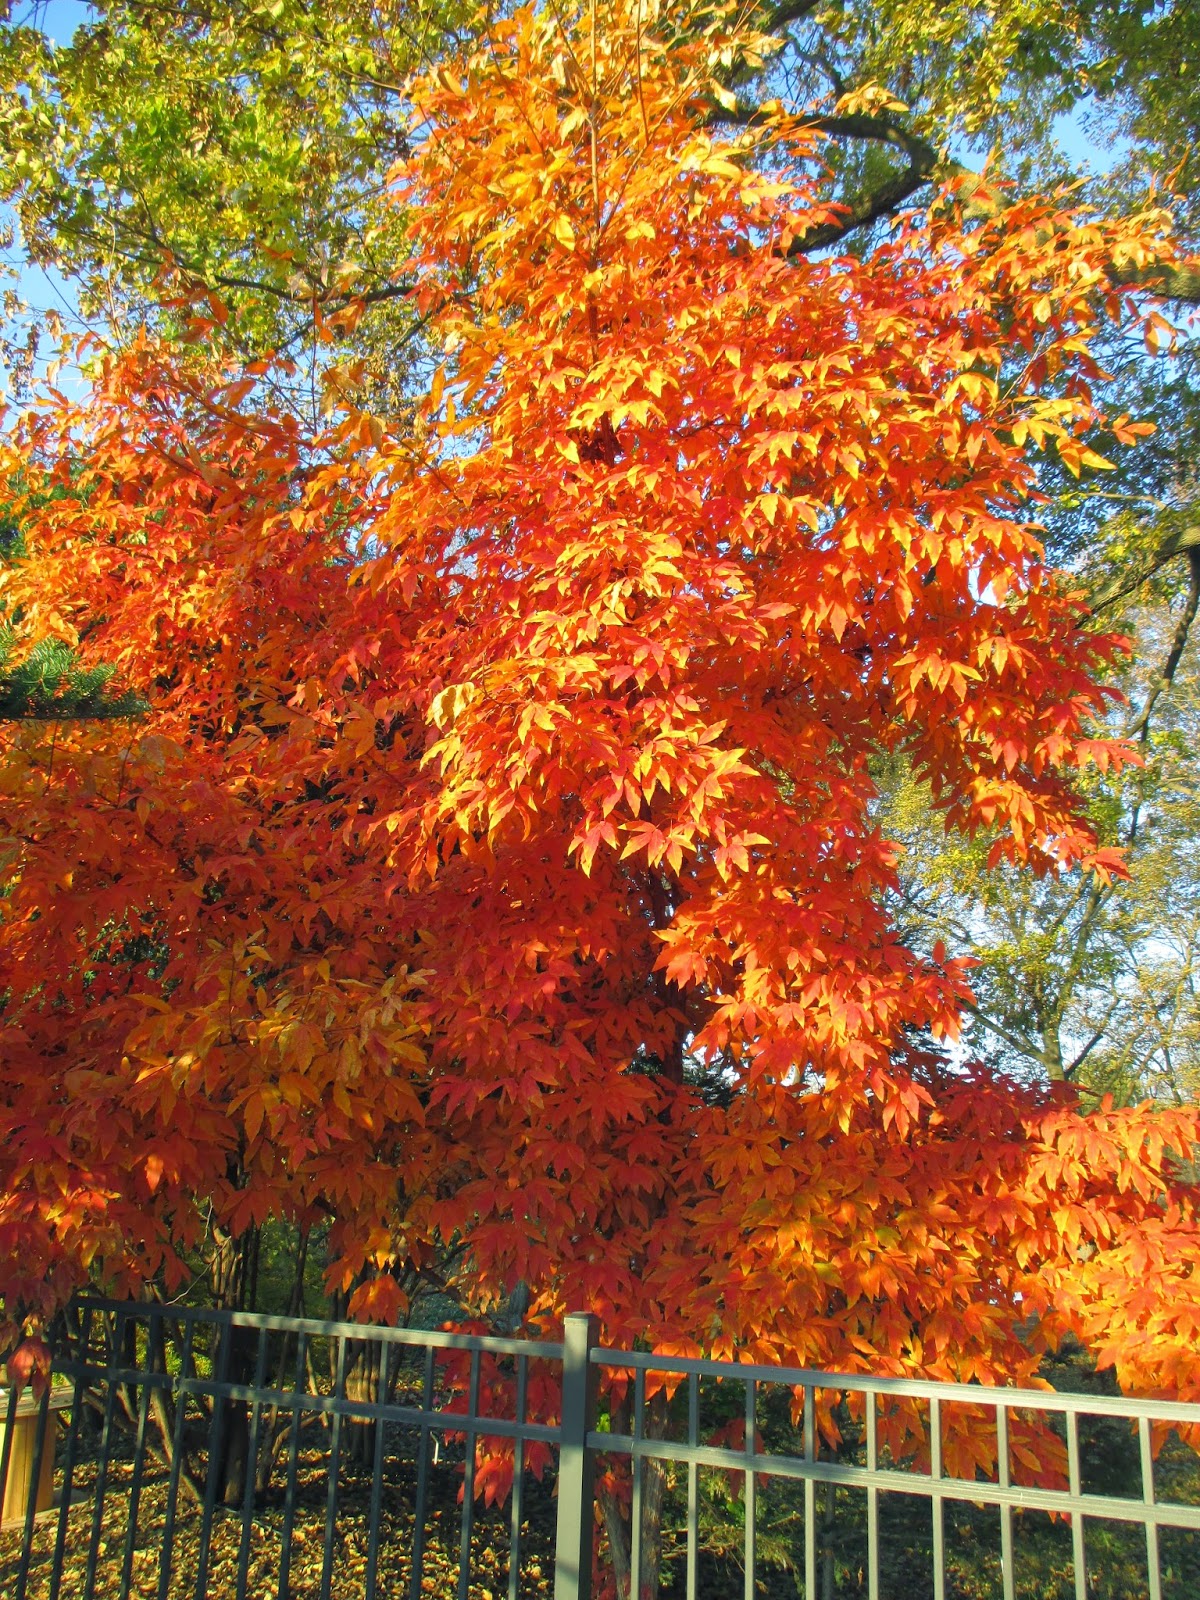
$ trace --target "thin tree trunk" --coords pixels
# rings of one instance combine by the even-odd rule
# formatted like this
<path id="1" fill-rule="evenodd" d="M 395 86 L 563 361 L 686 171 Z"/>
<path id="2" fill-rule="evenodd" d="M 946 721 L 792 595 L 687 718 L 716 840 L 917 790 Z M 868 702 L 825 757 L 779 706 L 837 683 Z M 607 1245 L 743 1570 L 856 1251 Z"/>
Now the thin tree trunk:
<path id="1" fill-rule="evenodd" d="M 642 1465 L 641 1523 L 639 1544 L 641 1557 L 638 1600 L 657 1600 L 660 1587 L 663 1545 L 662 1512 L 666 1478 L 666 1463 L 660 1460 L 644 1459 Z M 631 1594 L 632 1564 L 632 1505 L 612 1489 L 601 1487 L 598 1495 L 607 1536 L 618 1600 L 636 1600 Z M 664 1438 L 668 1407 L 666 1396 L 660 1390 L 647 1405 L 646 1438 Z M 632 1392 L 627 1392 L 626 1397 L 612 1408 L 612 1431 L 619 1434 L 631 1434 Z"/>
<path id="2" fill-rule="evenodd" d="M 278 1405 L 273 1405 L 264 1432 L 264 1444 L 256 1464 L 256 1492 L 260 1495 L 267 1493 L 275 1460 L 283 1440 L 290 1435 L 291 1417 L 290 1412 L 280 1425 Z M 310 1233 L 306 1227 L 298 1231 L 297 1247 L 287 1315 L 294 1319 L 302 1314 L 304 1281 Z M 294 1375 L 293 1335 L 285 1333 L 281 1343 L 280 1356 L 275 1382 L 276 1389 L 284 1391 Z"/>
<path id="3" fill-rule="evenodd" d="M 379 1397 L 381 1341 L 368 1338 L 346 1340 L 344 1389 L 345 1399 L 373 1404 Z M 362 1466 L 373 1460 L 376 1424 L 369 1420 L 348 1418 L 342 1424 L 342 1451 L 347 1462 Z M 331 1309 L 334 1320 L 345 1320 L 350 1297 L 366 1278 L 365 1270 L 359 1274 L 348 1290 L 334 1295 Z M 336 1371 L 337 1349 L 336 1341 L 330 1348 L 330 1377 L 334 1380 Z"/>
<path id="4" fill-rule="evenodd" d="M 834 1559 L 833 1538 L 835 1511 L 835 1486 L 831 1483 L 826 1485 L 822 1521 L 822 1540 L 823 1552 L 821 1586 L 821 1600 L 834 1600 L 835 1563 Z"/>
<path id="5" fill-rule="evenodd" d="M 213 1425 L 215 1431 L 219 1404 L 222 1418 L 215 1470 L 217 1501 L 229 1507 L 242 1505 L 249 1470 L 249 1407 L 245 1401 L 226 1400 L 214 1404 Z M 239 1312 L 255 1302 L 257 1283 L 259 1231 L 256 1227 L 236 1239 L 226 1238 L 220 1242 L 213 1266 L 214 1300 L 219 1309 Z M 254 1335 L 241 1326 L 222 1325 L 213 1352 L 214 1372 L 224 1371 L 226 1382 L 245 1385 L 252 1379 Z"/>
<path id="6" fill-rule="evenodd" d="M 348 1340 L 345 1385 L 345 1395 L 348 1400 L 374 1404 L 379 1399 L 382 1346 L 379 1340 Z M 376 1422 L 367 1419 L 349 1418 L 344 1421 L 344 1447 L 348 1460 L 361 1467 L 372 1463 L 374 1455 Z"/>
<path id="7" fill-rule="evenodd" d="M 159 1434 L 158 1452 L 169 1471 L 174 1465 L 174 1432 L 176 1416 L 176 1405 L 186 1405 L 186 1395 L 181 1395 L 175 1403 L 170 1402 L 161 1386 L 153 1385 L 150 1390 L 149 1408 Z M 150 1373 L 167 1373 L 164 1318 L 150 1318 L 150 1336 L 147 1365 Z M 203 1490 L 192 1470 L 187 1454 L 186 1445 L 181 1445 L 180 1482 L 199 1505 L 203 1500 Z"/>

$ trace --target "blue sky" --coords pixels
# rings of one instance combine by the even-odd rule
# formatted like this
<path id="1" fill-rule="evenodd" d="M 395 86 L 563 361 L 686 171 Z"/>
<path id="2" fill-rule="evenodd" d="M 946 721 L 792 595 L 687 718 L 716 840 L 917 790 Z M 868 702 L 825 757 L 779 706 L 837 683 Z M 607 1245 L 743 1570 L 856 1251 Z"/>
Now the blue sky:
<path id="1" fill-rule="evenodd" d="M 39 0 L 39 3 L 14 8 L 19 18 L 21 10 L 37 14 L 43 31 L 57 43 L 67 43 L 77 25 L 86 19 L 89 9 L 88 5 L 77 0 Z"/>

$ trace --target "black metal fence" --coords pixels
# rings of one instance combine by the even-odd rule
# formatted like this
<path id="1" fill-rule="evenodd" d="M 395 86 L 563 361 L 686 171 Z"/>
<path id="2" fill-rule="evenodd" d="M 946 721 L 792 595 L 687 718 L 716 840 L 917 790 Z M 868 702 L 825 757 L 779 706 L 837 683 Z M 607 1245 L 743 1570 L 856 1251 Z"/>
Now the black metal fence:
<path id="1" fill-rule="evenodd" d="M 593 1318 L 569 1317 L 561 1344 L 92 1300 L 75 1307 L 54 1363 L 55 1383 L 38 1404 L 8 1396 L 0 1468 L 7 1525 L 0 1532 L 0 1594 L 7 1600 L 290 1597 L 294 1600 L 375 1600 L 376 1596 L 591 1600 L 598 1539 L 605 1545 L 604 1584 L 635 1595 L 692 1600 L 795 1596 L 831 1600 L 1199 1600 L 1200 1587 L 1200 1407 L 1083 1393 L 998 1390 L 678 1359 L 598 1348 Z"/>
<path id="2" fill-rule="evenodd" d="M 55 1505 L 43 1512 L 29 1494 L 16 1562 L 0 1573 L 1 1594 L 111 1600 L 117 1597 L 312 1595 L 322 1600 L 381 1595 L 469 1594 L 481 1563 L 492 1565 L 496 1593 L 516 1599 L 532 1570 L 553 1560 L 553 1512 L 548 1489 L 529 1471 L 528 1452 L 557 1443 L 558 1428 L 529 1415 L 530 1370 L 538 1393 L 560 1389 L 561 1345 L 153 1305 L 81 1303 L 53 1367 L 62 1388 L 51 1390 L 25 1426 L 34 1436 L 25 1477 L 35 1486 L 46 1450 L 56 1451 Z M 492 1455 L 512 1454 L 512 1490 L 502 1519 L 491 1507 L 485 1531 L 476 1528 L 475 1469 L 483 1440 Z M 10 1396 L 0 1482 L 8 1481 L 9 1458 L 20 1443 L 16 1396 Z M 486 1365 L 486 1399 L 508 1401 L 508 1415 L 482 1416 L 480 1392 Z M 57 1442 L 50 1431 L 62 1395 L 66 1420 Z"/>

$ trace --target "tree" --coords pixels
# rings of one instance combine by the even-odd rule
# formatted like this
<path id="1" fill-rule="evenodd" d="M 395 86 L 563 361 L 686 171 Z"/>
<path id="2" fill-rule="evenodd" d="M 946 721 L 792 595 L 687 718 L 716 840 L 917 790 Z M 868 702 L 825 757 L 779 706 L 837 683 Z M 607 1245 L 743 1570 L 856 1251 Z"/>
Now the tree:
<path id="1" fill-rule="evenodd" d="M 45 625 L 148 689 L 153 712 L 140 726 L 10 724 L 3 763 L 6 1124 L 22 1152 L 8 1169 L 4 1224 L 6 1309 L 44 1305 L 65 1279 L 99 1254 L 124 1286 L 174 1265 L 211 1223 L 238 1237 L 273 1212 L 319 1218 L 335 1208 L 366 1223 L 373 1189 L 394 1200 L 390 1139 L 420 1108 L 399 1066 L 419 1056 L 405 1004 L 412 961 L 383 944 L 368 902 L 353 929 L 319 887 L 327 871 L 350 907 L 355 869 L 334 842 L 344 818 L 330 793 L 318 724 L 308 725 L 308 761 L 284 732 L 295 672 L 324 647 L 321 611 L 344 586 L 345 533 L 318 502 L 310 514 L 296 501 L 297 431 L 291 421 L 239 417 L 140 350 L 131 373 L 115 367 L 82 419 L 92 443 L 64 436 L 56 462 L 17 452 L 10 482 L 30 551 L 7 575 L 32 629 Z M 245 496 L 222 505 L 214 474 L 250 473 Z M 373 1171 L 360 1135 L 376 1122 L 388 1165 Z M 156 1015 L 170 1017 L 170 1051 L 154 1058 Z M 261 759 L 267 751 L 283 763 L 273 784 Z M 52 569 L 68 581 L 45 591 L 40 579 Z M 39 464 L 59 492 L 41 497 Z M 343 936 L 354 946 L 348 963 L 336 956 Z M 269 1108 L 271 1140 L 258 1136 Z"/>
<path id="2" fill-rule="evenodd" d="M 1149 180 L 1178 194 L 1184 215 L 1194 224 L 1195 138 L 1200 110 L 1186 65 L 1198 42 L 1193 8 L 1176 3 L 1131 7 L 1100 0 L 997 0 L 984 7 L 894 3 L 827 5 L 805 0 L 781 0 L 758 7 L 759 19 L 785 47 L 771 64 L 766 86 L 782 78 L 796 102 L 821 108 L 820 124 L 834 141 L 845 212 L 831 226 L 831 234 L 850 234 L 885 218 L 989 151 L 990 175 L 1042 187 L 1073 175 L 1054 137 L 1057 116 L 1082 112 L 1101 139 L 1127 138 L 1130 153 L 1104 185 L 1110 202 L 1139 205 Z M 741 120 L 752 118 L 761 81 L 752 62 L 734 64 L 730 80 L 741 91 L 741 103 L 719 109 Z M 1192 304 L 1200 298 L 1195 263 L 1159 268 L 1156 280 Z M 1136 281 L 1141 268 L 1129 264 L 1112 269 Z"/>
<path id="3" fill-rule="evenodd" d="M 0 1239 L 10 1339 L 92 1270 L 127 1284 L 162 1271 L 211 1214 L 235 1236 L 268 1215 L 334 1217 L 335 1280 L 362 1315 L 396 1315 L 400 1267 L 457 1238 L 468 1302 L 484 1311 L 524 1281 L 543 1324 L 584 1303 L 602 1314 L 607 1340 L 817 1365 L 997 1380 L 1030 1378 L 1043 1351 L 1071 1330 L 1133 1384 L 1195 1394 L 1196 1204 L 1177 1167 L 1200 1135 L 1194 1111 L 1101 1108 L 947 1058 L 968 984 L 961 960 L 904 944 L 889 915 L 896 854 L 876 823 L 876 760 L 911 761 L 951 828 L 993 831 L 992 858 L 1045 875 L 1120 871 L 1082 814 L 1078 772 L 1121 765 L 1128 752 L 1096 725 L 1107 699 L 1097 679 L 1120 642 L 1089 627 L 1079 593 L 1042 564 L 1030 499 L 1043 446 L 1079 469 L 1094 465 L 1090 346 L 1125 303 L 1107 264 L 1173 260 L 1157 214 L 1113 223 L 1032 200 L 973 223 L 953 194 L 863 258 L 798 248 L 830 219 L 820 134 L 780 106 L 729 138 L 710 125 L 715 70 L 770 42 L 707 10 L 675 39 L 641 6 L 614 0 L 568 25 L 528 8 L 496 23 L 484 46 L 418 82 L 414 155 L 397 176 L 411 231 L 413 300 L 441 362 L 404 426 L 347 405 L 319 440 L 265 400 L 257 371 L 221 385 L 196 360 L 144 341 L 108 364 L 90 401 L 34 425 L 23 452 L 62 492 L 31 504 L 15 591 L 34 622 L 55 615 L 153 696 L 137 745 L 90 727 L 47 749 L 19 741 L 4 764 L 6 834 Z M 612 1484 L 602 1497 L 617 1579 L 628 1577 L 629 1516 Z M 953 1436 L 946 1461 L 973 1460 L 978 1441 Z"/>
<path id="4" fill-rule="evenodd" d="M 1148 656 L 1116 676 L 1133 701 L 1114 710 L 1109 724 L 1136 733 L 1144 764 L 1117 774 L 1097 774 L 1089 785 L 1089 808 L 1108 841 L 1124 850 L 1131 878 L 1106 882 L 1052 877 L 1035 883 L 1015 872 L 986 872 L 987 840 L 948 839 L 931 815 L 926 792 L 907 769 L 881 772 L 881 826 L 904 846 L 897 914 L 902 927 L 927 949 L 941 938 L 980 962 L 971 977 L 975 996 L 968 1033 L 971 1050 L 991 1054 L 1013 1071 L 1073 1081 L 1098 1098 L 1109 1092 L 1125 1102 L 1148 1096 L 1185 1104 L 1200 1086 L 1196 986 L 1200 945 L 1196 899 L 1194 754 L 1196 733 L 1195 665 L 1188 659 L 1162 696 L 1158 673 L 1172 641 L 1188 634 L 1188 611 L 1174 617 L 1162 603 L 1139 617 L 1138 642 Z"/>
<path id="5" fill-rule="evenodd" d="M 210 342 L 245 359 L 275 348 L 298 358 L 295 372 L 271 371 L 292 406 L 316 403 L 319 367 L 340 363 L 353 373 L 358 402 L 398 421 L 428 354 L 411 296 L 402 214 L 386 200 L 387 169 L 409 138 L 403 80 L 412 64 L 454 48 L 477 24 L 458 8 L 341 8 L 336 19 L 288 4 L 161 9 L 105 0 L 69 45 L 51 52 L 37 26 L 38 11 L 16 9 L 1 48 L 6 115 L 0 139 L 0 182 L 20 216 L 27 252 L 67 272 L 117 345 L 143 317 L 171 333 L 200 296 Z M 928 201 L 939 183 L 988 159 L 988 176 L 1026 193 L 1077 177 L 1052 137 L 1060 113 L 1082 115 L 1101 140 L 1117 135 L 1127 151 L 1085 192 L 1099 206 L 1137 212 L 1151 183 L 1170 194 L 1183 239 L 1196 243 L 1195 158 L 1200 136 L 1192 74 L 1178 69 L 1199 51 L 1194 8 L 1173 3 L 1137 9 L 1098 0 L 1001 0 L 986 7 L 877 4 L 832 6 L 784 2 L 759 6 L 756 19 L 783 49 L 729 57 L 712 92 L 711 113 L 725 127 L 757 117 L 760 102 L 781 90 L 825 133 L 840 211 L 806 234 L 800 249 L 869 248 L 904 205 Z M 1109 410 L 1156 422 L 1154 445 L 1126 452 L 1111 438 L 1097 445 L 1117 469 L 1073 480 L 1049 455 L 1040 463 L 1050 560 L 1079 569 L 1095 600 L 1130 597 L 1166 561 L 1168 583 L 1187 586 L 1181 534 L 1196 523 L 1196 341 L 1182 337 L 1168 359 L 1151 359 L 1128 329 L 1111 329 L 1096 348 L 1113 381 L 1096 389 Z M 1195 261 L 1108 263 L 1106 274 L 1167 289 L 1175 311 L 1197 300 Z M 1039 980 L 1011 939 L 984 956 L 979 980 L 1029 991 Z M 12 351 L 18 374 L 32 365 L 36 327 Z M 1005 189 L 976 187 L 975 207 L 1003 205 Z M 1173 882 L 1190 869 L 1186 853 L 1176 852 L 1169 869 Z M 675 22 L 681 37 L 698 24 L 687 10 Z M 1119 908 L 1131 892 L 1116 884 L 1106 895 Z M 919 851 L 937 854 L 938 825 Z M 1152 1048 L 1171 1049 L 1166 1032 Z"/>
<path id="6" fill-rule="evenodd" d="M 1114 840 L 1136 840 L 1134 881 L 1103 886 L 1034 884 L 1020 873 L 1001 881 L 980 870 L 987 851 L 949 842 L 905 774 L 887 816 L 910 845 L 906 895 L 930 945 L 950 930 L 981 961 L 973 979 L 995 1027 L 973 1035 L 1022 1069 L 1056 1072 L 1085 1049 L 1093 1081 L 1136 1094 L 1149 1083 L 1172 1095 L 1192 1078 L 1189 914 L 1195 884 L 1188 831 L 1170 825 L 1189 811 L 1195 764 L 1173 730 L 1193 713 L 1152 681 L 1186 655 L 1195 606 L 1187 600 L 1195 575 L 1197 346 L 1186 334 L 1172 343 L 1165 317 L 1151 342 L 1157 357 L 1122 329 L 1105 336 L 1097 351 L 1111 377 L 1095 391 L 1112 410 L 1150 419 L 1159 431 L 1150 447 L 1128 452 L 1099 445 L 1117 470 L 1083 473 L 1080 483 L 1047 459 L 1040 470 L 1049 558 L 1072 566 L 1107 619 L 1115 602 L 1139 607 L 1138 650 L 1158 659 L 1116 679 L 1134 690 L 1134 721 L 1152 759 L 1152 772 L 1097 785 L 1095 823 Z M 1126 150 L 1085 192 L 1104 207 L 1139 205 L 1151 184 L 1169 194 L 1183 238 L 1196 241 L 1196 158 L 1200 135 L 1194 77 L 1184 66 L 1200 47 L 1194 7 L 1041 4 L 1039 0 L 1006 0 L 988 7 L 780 5 L 763 12 L 787 40 L 781 71 L 801 97 L 830 104 L 822 123 L 836 141 L 844 213 L 819 237 L 854 239 L 990 148 L 988 174 L 1023 191 L 1074 176 L 1052 136 L 1056 116 L 1081 114 L 1100 140 L 1119 138 Z M 1132 262 L 1108 269 L 1115 278 L 1160 286 L 1172 316 L 1200 301 L 1195 258 L 1164 273 Z M 735 115 L 751 117 L 759 87 L 743 73 Z M 1147 783 L 1153 788 L 1162 830 L 1144 827 Z M 979 195 L 983 207 L 1005 204 L 1002 187 Z M 1177 606 L 1163 638 L 1160 607 L 1170 598 Z M 1058 1038 L 1069 1017 L 1075 1029 L 1073 1045 Z M 853 104 L 873 84 L 875 105 Z"/>
<path id="7" fill-rule="evenodd" d="M 28 256 L 75 277 L 90 309 L 130 303 L 158 316 L 164 268 L 214 293 L 232 318 L 225 334 L 241 352 L 308 347 L 315 323 L 336 324 L 369 358 L 385 399 L 401 398 L 383 377 L 408 331 L 399 218 L 383 197 L 387 171 L 408 140 L 404 80 L 413 68 L 458 48 L 478 24 L 469 7 L 344 5 L 334 17 L 291 3 L 159 8 L 134 0 L 97 0 L 71 40 L 50 49 L 35 6 L 17 7 L 0 37 L 0 87 L 6 115 L 0 145 L 0 187 L 17 211 Z M 1135 209 L 1145 174 L 1172 181 L 1188 205 L 1198 121 L 1191 77 L 1177 68 L 1196 47 L 1192 9 L 1175 3 L 1134 11 L 1102 0 L 999 0 L 985 8 L 886 4 L 827 6 L 808 0 L 780 0 L 756 7 L 756 21 L 785 48 L 769 57 L 732 58 L 723 71 L 742 103 L 722 89 L 712 106 L 717 117 L 751 117 L 760 95 L 780 88 L 827 133 L 845 212 L 824 225 L 829 236 L 863 229 L 962 169 L 965 151 L 997 146 L 997 171 L 1041 186 L 1066 174 L 1049 136 L 1055 114 L 1086 104 L 1095 120 L 1132 140 L 1120 199 Z M 1172 282 L 1194 302 L 1185 265 L 1174 264 Z M 676 26 L 681 36 L 698 24 L 686 8 Z"/>

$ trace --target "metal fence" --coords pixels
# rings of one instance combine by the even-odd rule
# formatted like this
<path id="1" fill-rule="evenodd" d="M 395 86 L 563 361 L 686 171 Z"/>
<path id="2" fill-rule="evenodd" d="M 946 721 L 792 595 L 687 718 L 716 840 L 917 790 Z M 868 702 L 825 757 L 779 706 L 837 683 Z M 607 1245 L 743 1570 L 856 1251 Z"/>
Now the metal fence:
<path id="1" fill-rule="evenodd" d="M 601 1527 L 608 1565 L 629 1593 L 695 1600 L 796 1596 L 829 1600 L 1198 1600 L 1200 1581 L 1200 1407 L 1085 1393 L 1001 1390 L 673 1358 L 599 1348 L 594 1318 L 568 1317 L 562 1344 L 93 1300 L 76 1306 L 55 1357 L 55 1384 L 38 1405 L 8 1397 L 0 1484 L 29 1483 L 19 1523 L 0 1531 L 0 1594 L 7 1600 L 284 1597 L 335 1600 L 379 1596 L 590 1600 Z"/>

